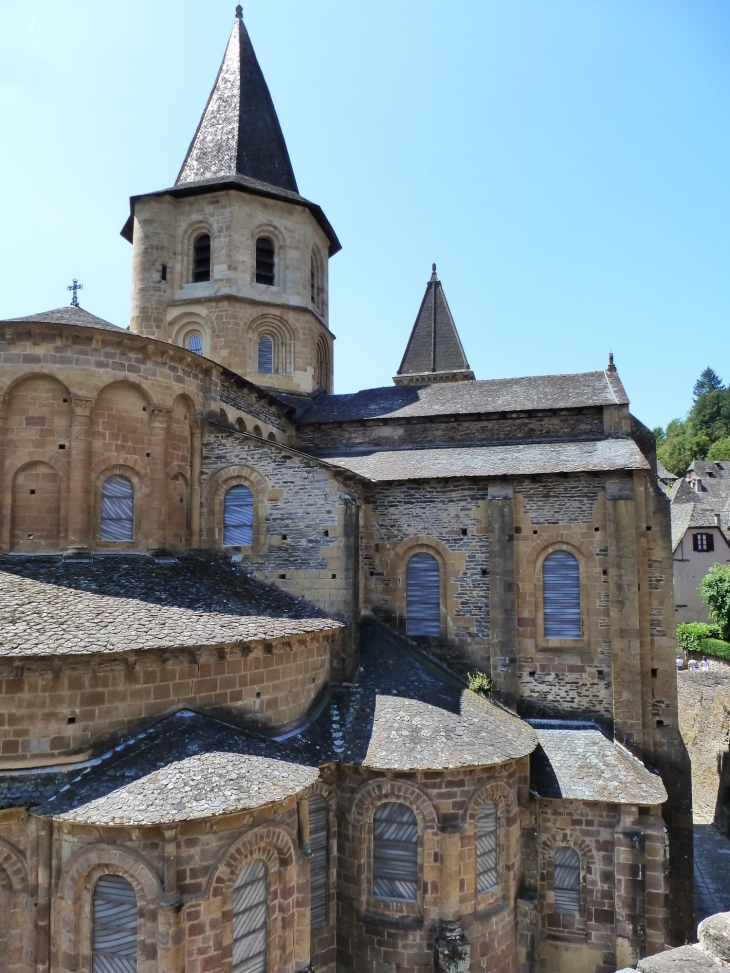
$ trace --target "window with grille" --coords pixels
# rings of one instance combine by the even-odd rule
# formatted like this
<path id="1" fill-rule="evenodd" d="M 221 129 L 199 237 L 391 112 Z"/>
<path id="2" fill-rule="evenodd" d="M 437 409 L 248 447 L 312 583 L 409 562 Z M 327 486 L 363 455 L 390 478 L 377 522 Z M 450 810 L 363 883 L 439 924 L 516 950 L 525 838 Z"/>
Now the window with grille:
<path id="1" fill-rule="evenodd" d="M 240 872 L 234 885 L 233 894 L 233 924 L 232 973 L 267 973 L 268 905 L 268 877 L 265 864 L 258 858 L 248 863 Z"/>
<path id="2" fill-rule="evenodd" d="M 498 867 L 498 817 L 496 803 L 487 801 L 479 810 L 477 817 L 477 894 L 482 895 L 496 888 L 499 884 Z"/>
<path id="3" fill-rule="evenodd" d="M 699 552 L 710 552 L 714 551 L 714 536 L 709 533 L 697 533 L 693 535 L 693 550 Z"/>
<path id="4" fill-rule="evenodd" d="M 256 282 L 261 284 L 274 285 L 275 281 L 275 249 L 273 241 L 267 237 L 259 237 L 256 241 Z"/>
<path id="5" fill-rule="evenodd" d="M 377 899 L 413 902 L 417 900 L 418 872 L 418 828 L 416 816 L 410 808 L 400 803 L 386 803 L 379 806 L 375 812 L 373 822 L 373 896 Z"/>
<path id="6" fill-rule="evenodd" d="M 100 534 L 100 540 L 105 541 L 134 541 L 134 487 L 129 479 L 120 475 L 114 475 L 105 480 L 101 489 Z"/>
<path id="7" fill-rule="evenodd" d="M 229 489 L 225 495 L 224 502 L 224 529 L 223 546 L 228 547 L 248 546 L 253 544 L 253 520 L 254 500 L 252 492 L 246 485 L 238 485 Z"/>
<path id="8" fill-rule="evenodd" d="M 193 271 L 192 276 L 193 282 L 202 282 L 210 280 L 211 262 L 211 238 L 209 234 L 202 234 L 196 238 L 193 247 Z"/>
<path id="9" fill-rule="evenodd" d="M 580 857 L 573 848 L 563 847 L 556 850 L 554 858 L 554 889 L 555 911 L 561 914 L 578 915 L 580 911 Z"/>
<path id="10" fill-rule="evenodd" d="M 137 973 L 138 924 L 137 899 L 131 884 L 121 876 L 106 875 L 99 878 L 95 886 L 93 896 L 92 941 L 92 973 Z"/>
<path id="11" fill-rule="evenodd" d="M 266 335 L 259 338 L 258 347 L 258 356 L 257 369 L 259 373 L 273 373 L 274 369 L 274 346 L 273 339 Z"/>
<path id="12" fill-rule="evenodd" d="M 408 562 L 406 570 L 406 609 L 407 635 L 412 636 L 433 636 L 438 637 L 441 633 L 440 610 L 440 571 L 438 562 L 435 557 L 423 551 L 412 556 Z"/>
<path id="13" fill-rule="evenodd" d="M 202 336 L 198 333 L 191 333 L 187 339 L 187 349 L 197 354 L 202 354 L 203 349 L 202 344 Z"/>
<path id="14" fill-rule="evenodd" d="M 309 800 L 309 813 L 310 845 L 312 853 L 310 864 L 311 926 L 313 930 L 321 929 L 327 925 L 328 909 L 329 849 L 328 804 L 321 795 L 313 795 Z"/>
<path id="15" fill-rule="evenodd" d="M 554 551 L 547 556 L 543 563 L 543 603 L 544 637 L 551 639 L 581 639 L 581 630 L 580 577 L 579 563 L 575 556 L 566 551 Z"/>

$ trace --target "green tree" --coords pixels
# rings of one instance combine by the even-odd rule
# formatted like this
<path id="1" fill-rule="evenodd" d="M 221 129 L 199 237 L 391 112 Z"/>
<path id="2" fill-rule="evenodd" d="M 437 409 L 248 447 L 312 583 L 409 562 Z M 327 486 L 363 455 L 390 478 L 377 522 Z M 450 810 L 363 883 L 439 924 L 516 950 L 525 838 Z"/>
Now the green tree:
<path id="1" fill-rule="evenodd" d="M 722 380 L 712 368 L 708 366 L 703 371 L 693 387 L 693 394 L 695 399 L 706 393 L 718 390 L 724 390 L 724 385 Z"/>
<path id="2" fill-rule="evenodd" d="M 710 447 L 706 459 L 714 461 L 730 461 L 730 437 L 725 437 L 714 442 Z"/>
<path id="3" fill-rule="evenodd" d="M 688 420 L 696 434 L 704 434 L 710 442 L 730 436 L 730 390 L 714 390 L 703 394 L 696 400 L 688 416 Z"/>
<path id="4" fill-rule="evenodd" d="M 698 591 L 702 600 L 708 607 L 710 611 L 710 616 L 720 628 L 723 640 L 730 641 L 730 566 L 718 563 L 713 565 L 698 586 Z"/>

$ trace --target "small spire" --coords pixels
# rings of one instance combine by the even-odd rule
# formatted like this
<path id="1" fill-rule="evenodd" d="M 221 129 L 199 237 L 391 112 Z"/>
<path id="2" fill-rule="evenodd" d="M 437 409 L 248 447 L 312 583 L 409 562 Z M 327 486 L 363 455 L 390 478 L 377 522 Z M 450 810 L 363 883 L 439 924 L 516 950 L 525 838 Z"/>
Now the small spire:
<path id="1" fill-rule="evenodd" d="M 612 352 L 610 352 L 609 357 L 608 372 L 616 372 L 617 370 L 614 363 L 614 356 Z"/>
<path id="2" fill-rule="evenodd" d="M 241 20 L 243 20 L 243 10 L 241 5 L 240 4 L 236 6 L 236 19 Z"/>
<path id="3" fill-rule="evenodd" d="M 436 263 L 432 263 L 432 274 L 430 280 L 431 282 L 438 281 L 437 270 Z"/>

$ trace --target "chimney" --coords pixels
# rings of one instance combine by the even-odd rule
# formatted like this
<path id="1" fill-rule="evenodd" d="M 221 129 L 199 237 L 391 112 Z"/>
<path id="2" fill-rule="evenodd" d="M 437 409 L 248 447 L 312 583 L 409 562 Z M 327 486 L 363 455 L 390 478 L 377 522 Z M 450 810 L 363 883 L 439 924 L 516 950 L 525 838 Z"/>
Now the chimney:
<path id="1" fill-rule="evenodd" d="M 722 520 L 721 513 L 715 513 L 715 517 L 716 525 L 718 528 L 722 529 Z"/>

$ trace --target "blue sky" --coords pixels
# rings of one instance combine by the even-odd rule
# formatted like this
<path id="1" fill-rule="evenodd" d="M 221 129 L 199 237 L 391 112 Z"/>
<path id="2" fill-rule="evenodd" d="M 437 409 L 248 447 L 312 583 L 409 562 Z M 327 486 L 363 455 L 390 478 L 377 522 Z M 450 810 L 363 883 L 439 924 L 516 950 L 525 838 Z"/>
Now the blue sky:
<path id="1" fill-rule="evenodd" d="M 730 5 L 724 0 L 450 0 L 371 0 L 367 4 L 346 0 L 248 0 L 245 18 L 279 113 L 301 192 L 322 205 L 345 246 L 330 264 L 331 322 L 336 341 L 336 391 L 388 384 L 398 365 L 434 260 L 472 366 L 479 378 L 600 369 L 612 349 L 636 414 L 650 425 L 662 424 L 689 409 L 693 381 L 708 363 L 730 380 L 728 341 L 730 313 Z M 71 0 L 0 0 L 0 221 L 0 317 L 9 317 L 65 305 L 73 276 L 83 281 L 82 306 L 124 327 L 128 323 L 131 247 L 118 236 L 128 211 L 128 196 L 172 185 L 206 101 L 233 23 L 235 2 Z"/>

